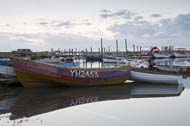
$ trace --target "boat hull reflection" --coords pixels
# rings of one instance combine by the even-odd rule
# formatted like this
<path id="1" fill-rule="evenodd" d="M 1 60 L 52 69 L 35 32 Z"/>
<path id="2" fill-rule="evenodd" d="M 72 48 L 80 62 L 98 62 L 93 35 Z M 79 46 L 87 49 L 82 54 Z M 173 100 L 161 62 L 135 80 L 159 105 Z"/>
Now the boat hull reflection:
<path id="1" fill-rule="evenodd" d="M 134 84 L 129 84 L 117 86 L 107 86 L 99 87 L 67 88 L 63 88 L 33 89 L 24 89 L 17 98 L 15 103 L 14 104 L 11 108 L 11 114 L 10 119 L 13 120 L 20 118 L 34 116 L 40 114 L 45 113 L 56 110 L 74 106 L 89 103 L 102 101 L 123 99 L 136 98 L 160 97 L 179 96 L 183 90 L 184 88 L 180 85 L 168 85 L 158 84 L 156 85 L 152 84 L 132 83 Z"/>

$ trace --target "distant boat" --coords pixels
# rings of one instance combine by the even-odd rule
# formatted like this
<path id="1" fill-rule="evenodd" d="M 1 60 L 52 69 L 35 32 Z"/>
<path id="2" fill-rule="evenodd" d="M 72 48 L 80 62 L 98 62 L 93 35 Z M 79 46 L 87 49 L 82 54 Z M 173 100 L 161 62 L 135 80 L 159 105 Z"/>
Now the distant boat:
<path id="1" fill-rule="evenodd" d="M 153 58 L 156 59 L 163 59 L 170 58 L 170 55 L 167 54 L 160 51 L 159 48 L 155 47 L 152 48 L 150 53 L 151 53 Z"/>
<path id="2" fill-rule="evenodd" d="M 1 58 L 0 63 L 0 84 L 6 84 L 10 85 L 8 84 L 18 83 L 18 79 L 17 81 L 16 76 L 13 68 L 11 63 L 7 58 L 6 60 L 4 59 L 2 60 Z"/>
<path id="3" fill-rule="evenodd" d="M 174 54 L 173 54 L 175 58 L 187 58 L 189 54 L 188 55 L 188 51 L 184 48 L 177 48 L 174 52 Z"/>
<path id="4" fill-rule="evenodd" d="M 139 55 L 138 53 L 136 57 L 139 58 L 148 59 L 152 57 L 152 54 L 149 52 L 141 52 Z"/>
<path id="5" fill-rule="evenodd" d="M 40 62 L 49 63 L 53 63 L 51 64 L 56 63 L 57 63 L 61 62 L 61 58 L 45 58 L 43 59 L 36 59 L 36 61 Z"/>
<path id="6" fill-rule="evenodd" d="M 126 61 L 124 57 L 120 57 L 108 56 L 104 56 L 103 58 L 103 62 L 106 63 L 125 63 Z"/>
<path id="7" fill-rule="evenodd" d="M 163 59 L 171 57 L 170 56 L 166 54 L 160 53 L 154 53 L 153 56 L 153 58 L 158 59 Z"/>
<path id="8" fill-rule="evenodd" d="M 87 55 L 86 57 L 86 61 L 89 62 L 94 62 L 99 61 L 97 62 L 102 62 L 103 60 L 102 56 L 98 55 Z"/>
<path id="9" fill-rule="evenodd" d="M 38 59 L 36 61 L 44 63 L 54 64 L 54 65 L 66 67 L 75 67 L 79 65 L 79 64 L 77 61 L 76 63 L 73 57 L 61 57 L 59 58 L 52 58 Z"/>
<path id="10" fill-rule="evenodd" d="M 130 67 L 126 66 L 121 66 L 113 68 L 70 68 L 59 66 L 54 65 L 35 61 L 18 59 L 12 59 L 13 63 L 13 66 L 17 76 L 22 85 L 26 87 L 34 87 L 55 86 L 83 86 L 104 85 L 112 85 L 121 84 L 125 82 L 129 77 L 130 73 Z"/>

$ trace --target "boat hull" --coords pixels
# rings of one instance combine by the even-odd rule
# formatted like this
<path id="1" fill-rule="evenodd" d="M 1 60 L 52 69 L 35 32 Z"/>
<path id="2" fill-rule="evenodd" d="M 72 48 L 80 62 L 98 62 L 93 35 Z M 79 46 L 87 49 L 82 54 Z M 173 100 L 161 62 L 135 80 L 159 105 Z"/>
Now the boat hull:
<path id="1" fill-rule="evenodd" d="M 184 53 L 182 53 L 174 52 L 174 57 L 177 58 L 187 58 L 188 56 L 188 54 Z"/>
<path id="2" fill-rule="evenodd" d="M 103 62 L 106 63 L 125 63 L 126 62 L 124 57 L 103 57 Z"/>
<path id="3" fill-rule="evenodd" d="M 8 75 L 11 76 L 15 76 L 15 73 L 13 67 L 9 66 L 6 66 L 0 65 L 0 74 Z"/>
<path id="4" fill-rule="evenodd" d="M 12 62 L 14 63 L 13 64 L 17 77 L 24 87 L 31 87 L 62 86 L 83 86 L 104 85 L 112 85 L 124 83 L 129 77 L 130 72 L 130 68 L 128 67 L 114 68 L 107 69 L 109 68 L 100 69 L 96 68 L 91 68 L 86 69 L 82 68 L 67 68 L 48 64 L 31 61 L 17 60 Z"/>
<path id="5" fill-rule="evenodd" d="M 154 55 L 153 53 L 153 58 L 158 59 L 164 59 L 169 58 L 169 56 L 165 54 L 163 54 L 155 53 Z"/>
<path id="6" fill-rule="evenodd" d="M 11 85 L 19 82 L 18 81 L 16 78 L 16 77 L 13 67 L 9 65 L 3 64 L 1 64 L 0 67 L 0 84 L 9 85 Z"/>
<path id="7" fill-rule="evenodd" d="M 131 71 L 131 78 L 136 81 L 138 82 L 142 82 L 155 83 L 171 84 L 178 84 L 178 78 L 180 78 L 176 75 L 164 75 L 156 74 L 146 73 L 135 71 Z"/>

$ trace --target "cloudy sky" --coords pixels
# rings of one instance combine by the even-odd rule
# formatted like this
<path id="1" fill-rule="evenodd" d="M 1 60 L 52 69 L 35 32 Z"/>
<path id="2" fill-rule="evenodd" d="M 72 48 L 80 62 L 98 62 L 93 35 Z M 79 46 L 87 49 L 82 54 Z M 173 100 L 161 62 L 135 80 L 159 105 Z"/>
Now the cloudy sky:
<path id="1" fill-rule="evenodd" d="M 124 51 L 124 39 L 127 38 L 129 48 L 132 48 L 132 44 L 138 45 L 142 45 L 143 49 L 152 46 L 174 45 L 176 47 L 185 47 L 190 49 L 190 38 L 189 40 L 190 32 L 190 0 L 112 0 L 0 0 L 0 51 L 10 51 L 19 48 L 30 48 L 34 51 L 46 50 L 61 48 L 59 49 L 77 48 L 81 49 L 90 48 L 90 46 L 97 50 L 100 45 L 100 39 L 102 36 L 105 47 L 111 46 L 112 49 L 115 49 L 115 40 L 118 39 L 120 49 Z"/>

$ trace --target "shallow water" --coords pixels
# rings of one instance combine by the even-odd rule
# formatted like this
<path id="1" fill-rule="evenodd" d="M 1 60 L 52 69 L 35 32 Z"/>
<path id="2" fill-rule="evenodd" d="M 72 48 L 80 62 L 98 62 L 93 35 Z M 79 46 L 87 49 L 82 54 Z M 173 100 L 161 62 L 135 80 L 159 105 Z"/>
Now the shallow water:
<path id="1" fill-rule="evenodd" d="M 190 126 L 190 91 L 189 87 L 190 83 L 190 77 L 189 80 L 184 80 L 182 84 L 178 85 L 135 83 L 128 83 L 124 85 L 96 87 L 70 88 L 48 88 L 28 89 L 20 87 L 15 88 L 1 87 L 0 90 L 0 126 L 52 126 L 75 125 L 79 126 L 90 125 L 121 125 L 144 126 L 151 125 L 158 126 L 162 125 L 173 126 Z"/>
<path id="2" fill-rule="evenodd" d="M 97 125 L 105 125 L 114 126 L 116 125 L 145 126 L 149 125 L 154 126 L 166 125 L 167 126 L 190 126 L 190 78 L 186 79 L 183 79 L 179 85 L 175 85 L 139 83 L 128 83 L 124 85 L 112 86 L 93 87 L 71 88 L 46 88 L 28 89 L 21 87 L 6 87 L 0 86 L 0 126 L 52 126 L 75 125 L 79 126 L 90 125 L 94 126 Z M 174 60 L 159 60 L 159 63 L 165 65 L 184 64 L 190 62 L 182 59 L 176 61 Z M 80 63 L 80 67 L 92 68 L 98 68 L 105 65 L 94 61 L 94 63 Z M 105 67 L 108 67 L 107 63 Z M 109 67 L 112 67 L 112 63 Z"/>

